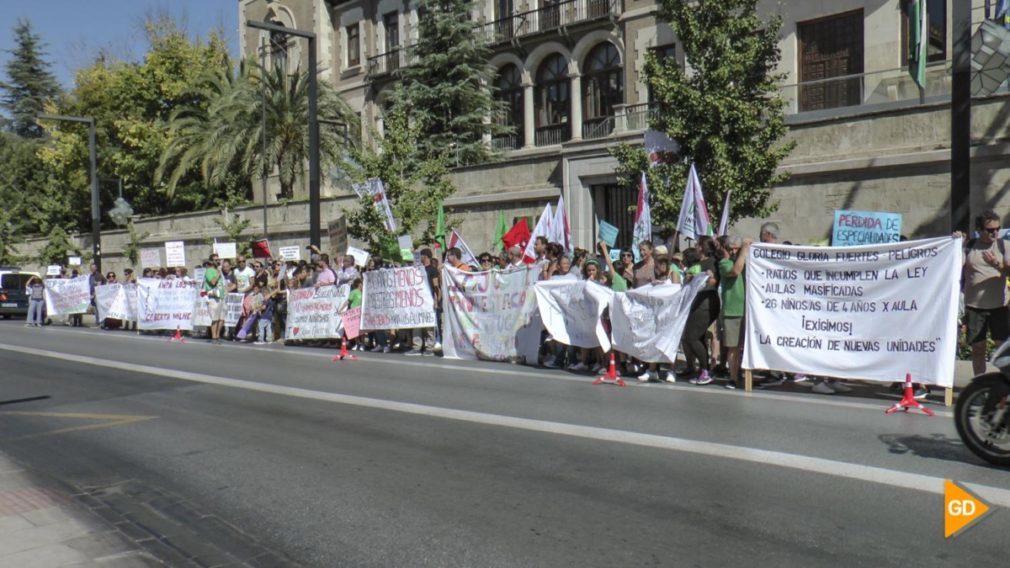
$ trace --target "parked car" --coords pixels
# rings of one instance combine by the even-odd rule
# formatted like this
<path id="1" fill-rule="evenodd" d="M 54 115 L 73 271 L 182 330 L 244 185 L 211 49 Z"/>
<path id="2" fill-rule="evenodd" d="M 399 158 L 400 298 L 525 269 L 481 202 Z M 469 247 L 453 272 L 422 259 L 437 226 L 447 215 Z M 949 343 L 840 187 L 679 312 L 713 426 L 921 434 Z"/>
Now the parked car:
<path id="1" fill-rule="evenodd" d="M 15 267 L 0 267 L 0 317 L 7 320 L 14 316 L 27 317 L 29 301 L 27 286 L 28 280 L 34 276 L 42 277 L 37 273 L 21 270 Z"/>

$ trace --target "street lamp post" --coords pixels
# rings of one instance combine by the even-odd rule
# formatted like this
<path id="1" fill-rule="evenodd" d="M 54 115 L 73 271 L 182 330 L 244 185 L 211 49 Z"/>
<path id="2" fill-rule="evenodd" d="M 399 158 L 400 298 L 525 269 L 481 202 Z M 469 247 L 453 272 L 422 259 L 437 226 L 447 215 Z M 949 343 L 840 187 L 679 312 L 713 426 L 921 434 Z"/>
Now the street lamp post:
<path id="1" fill-rule="evenodd" d="M 276 24 L 258 21 L 247 21 L 246 25 L 251 28 L 303 38 L 308 40 L 308 47 L 309 83 L 308 87 L 309 139 L 309 205 L 310 243 L 318 248 L 321 244 L 320 189 L 319 136 L 319 126 L 317 114 L 317 99 L 318 95 L 317 72 L 316 37 L 314 33 L 297 30 Z"/>
<path id="2" fill-rule="evenodd" d="M 88 137 L 89 145 L 89 160 L 91 188 L 91 208 L 93 252 L 93 261 L 97 268 L 98 273 L 102 272 L 101 260 L 100 205 L 100 197 L 98 183 L 96 148 L 96 132 L 95 121 L 93 117 L 84 117 L 60 115 L 39 114 L 36 118 L 40 119 L 87 124 L 89 129 Z"/>

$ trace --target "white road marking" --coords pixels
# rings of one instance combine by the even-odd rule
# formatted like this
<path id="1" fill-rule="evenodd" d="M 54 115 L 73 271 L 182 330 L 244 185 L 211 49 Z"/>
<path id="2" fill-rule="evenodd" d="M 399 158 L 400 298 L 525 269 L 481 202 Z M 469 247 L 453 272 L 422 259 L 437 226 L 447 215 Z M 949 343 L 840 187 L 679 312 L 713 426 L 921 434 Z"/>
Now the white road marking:
<path id="1" fill-rule="evenodd" d="M 801 393 L 779 393 L 756 390 L 748 394 L 741 389 L 732 391 L 722 388 L 720 383 L 708 387 L 690 386 L 686 384 L 650 383 L 644 384 L 633 379 L 625 382 L 636 388 L 654 388 L 706 395 L 743 397 L 786 402 L 793 404 L 815 405 L 865 410 L 881 413 L 900 397 L 875 403 L 844 400 L 830 396 L 806 396 Z M 469 367 L 442 363 L 429 363 L 419 358 L 403 359 L 394 356 L 380 356 L 368 353 L 354 352 L 356 356 L 369 363 L 415 368 L 419 367 L 455 371 L 476 370 L 483 374 L 588 383 L 593 377 L 573 375 L 568 376 L 544 370 L 522 370 L 489 368 L 485 362 L 475 365 L 468 361 Z M 268 346 L 264 348 L 247 347 L 258 351 L 279 352 L 293 356 L 331 359 L 333 351 L 326 352 L 295 348 L 273 349 Z M 166 342 L 166 337 L 111 333 L 103 337 L 115 339 Z M 213 346 L 198 340 L 191 344 L 209 349 L 232 348 L 245 350 L 246 346 L 233 345 Z M 953 418 L 953 413 L 940 406 L 927 404 L 938 417 Z M 68 328 L 50 328 L 61 333 L 79 333 L 94 337 L 94 333 L 85 329 Z"/>
<path id="2" fill-rule="evenodd" d="M 325 392 L 129 363 L 26 347 L 0 344 L 0 349 L 100 367 L 153 375 L 200 383 L 402 413 L 602 441 L 619 443 L 782 467 L 942 495 L 944 491 L 944 478 L 776 451 L 603 428 L 523 418 Z M 992 505 L 1010 508 L 1010 490 L 970 483 L 962 484 Z"/>

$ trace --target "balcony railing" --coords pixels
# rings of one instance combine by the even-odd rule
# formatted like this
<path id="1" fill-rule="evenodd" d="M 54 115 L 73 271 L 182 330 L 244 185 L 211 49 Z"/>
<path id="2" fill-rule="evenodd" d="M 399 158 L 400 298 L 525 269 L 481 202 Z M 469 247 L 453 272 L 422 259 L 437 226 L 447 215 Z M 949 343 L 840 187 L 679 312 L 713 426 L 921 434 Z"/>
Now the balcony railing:
<path id="1" fill-rule="evenodd" d="M 534 10 L 519 13 L 485 24 L 482 29 L 487 40 L 491 45 L 505 43 L 520 37 L 548 31 L 585 22 L 604 19 L 619 15 L 620 7 L 620 0 L 566 0 Z"/>
<path id="2" fill-rule="evenodd" d="M 605 116 L 603 117 L 589 118 L 584 121 L 582 127 L 582 137 L 587 140 L 607 137 L 615 131 L 615 116 Z"/>
<path id="3" fill-rule="evenodd" d="M 368 63 L 367 73 L 369 77 L 373 77 L 393 73 L 403 67 L 411 65 L 415 62 L 416 58 L 413 48 L 415 46 L 408 46 L 394 49 L 369 58 Z"/>
<path id="4" fill-rule="evenodd" d="M 629 105 L 625 107 L 625 130 L 631 131 L 648 129 L 649 125 L 649 119 L 656 113 L 656 108 L 649 103 L 641 103 L 643 104 Z"/>
<path id="5" fill-rule="evenodd" d="M 785 103 L 784 111 L 787 115 L 851 107 L 862 107 L 919 100 L 920 96 L 918 86 L 911 78 L 906 68 L 897 68 L 780 86 L 779 91 Z M 950 62 L 938 62 L 927 66 L 924 97 L 950 97 L 951 89 Z"/>
<path id="6" fill-rule="evenodd" d="M 536 146 L 547 146 L 560 144 L 570 139 L 571 133 L 571 128 L 568 123 L 539 127 L 535 130 L 535 142 Z"/>
<path id="7" fill-rule="evenodd" d="M 491 146 L 494 151 L 501 152 L 520 149 L 523 144 L 523 137 L 521 132 L 518 133 L 499 135 L 494 136 L 491 141 Z"/>

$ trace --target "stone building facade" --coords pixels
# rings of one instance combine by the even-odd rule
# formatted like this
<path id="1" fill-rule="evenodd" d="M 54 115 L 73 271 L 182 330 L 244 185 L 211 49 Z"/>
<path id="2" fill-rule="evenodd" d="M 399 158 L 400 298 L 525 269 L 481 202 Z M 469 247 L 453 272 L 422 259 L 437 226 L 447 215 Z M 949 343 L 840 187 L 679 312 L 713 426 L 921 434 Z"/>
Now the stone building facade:
<path id="1" fill-rule="evenodd" d="M 897 211 L 904 216 L 903 232 L 913 237 L 940 234 L 949 231 L 951 0 L 929 0 L 929 62 L 926 91 L 921 96 L 905 69 L 906 0 L 761 0 L 762 13 L 782 16 L 780 73 L 790 138 L 798 144 L 781 168 L 792 176 L 771 194 L 779 209 L 770 218 L 781 225 L 785 238 L 799 243 L 827 237 L 834 209 Z M 458 192 L 446 203 L 468 242 L 476 250 L 490 246 L 498 210 L 511 217 L 539 214 L 544 204 L 564 194 L 577 246 L 591 246 L 601 218 L 630 232 L 632 194 L 616 187 L 609 147 L 623 142 L 640 143 L 649 118 L 649 93 L 643 78 L 645 57 L 650 50 L 688 65 L 670 27 L 658 20 L 656 0 L 477 0 L 473 15 L 492 47 L 499 94 L 512 109 L 509 119 L 517 134 L 489 141 L 501 154 L 501 160 L 480 166 L 460 166 L 452 173 Z M 382 135 L 382 104 L 400 69 L 411 64 L 411 46 L 417 42 L 417 0 L 238 0 L 240 48 L 244 56 L 272 64 L 278 56 L 305 64 L 307 47 L 302 40 L 276 38 L 244 25 L 247 20 L 267 20 L 316 33 L 321 79 L 331 82 L 361 115 L 364 139 Z M 998 94 L 973 100 L 971 214 L 988 207 L 1003 210 L 1010 204 L 1007 129 L 1010 118 L 1010 98 L 1005 87 Z M 347 189 L 325 184 L 324 213 L 335 215 L 355 202 Z M 293 241 L 305 238 L 301 222 L 285 224 L 279 236 Z M 731 230 L 743 235 L 755 235 L 761 219 L 744 219 Z M 266 193 L 272 216 L 294 210 Z M 985 0 L 972 0 L 974 27 L 984 18 Z M 206 232 L 216 228 L 208 214 L 189 218 L 195 232 L 204 217 Z M 165 221 L 152 222 L 152 242 L 172 239 L 155 232 Z M 259 225 L 257 208 L 242 213 Z M 308 196 L 304 184 L 296 190 L 296 199 Z M 264 199 L 256 181 L 256 198 Z"/>

